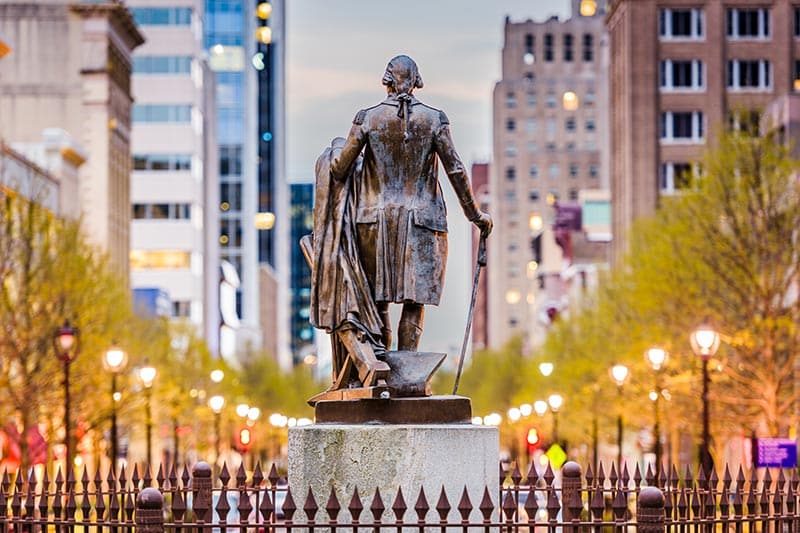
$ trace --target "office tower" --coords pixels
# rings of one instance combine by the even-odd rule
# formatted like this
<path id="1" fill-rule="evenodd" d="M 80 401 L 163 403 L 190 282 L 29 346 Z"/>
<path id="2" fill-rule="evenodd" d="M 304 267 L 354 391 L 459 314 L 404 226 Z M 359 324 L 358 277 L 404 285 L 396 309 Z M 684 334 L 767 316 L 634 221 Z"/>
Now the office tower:
<path id="1" fill-rule="evenodd" d="M 218 185 L 213 134 L 215 113 L 213 106 L 214 79 L 205 59 L 202 40 L 203 2 L 199 0 L 133 0 L 127 4 L 147 41 L 133 55 L 133 93 L 134 99 L 132 139 L 133 171 L 131 182 L 132 223 L 131 238 L 131 284 L 134 290 L 143 294 L 158 294 L 162 290 L 170 300 L 172 318 L 187 320 L 195 325 L 215 354 L 219 348 L 219 326 Z M 141 295 L 139 302 L 148 301 Z"/>
<path id="2" fill-rule="evenodd" d="M 132 100 L 130 78 L 133 50 L 144 41 L 124 3 L 117 0 L 77 2 L 30 0 L 24 2 L 0 4 L 0 33 L 13 51 L 0 62 L 0 136 L 8 142 L 34 143 L 40 141 L 44 130 L 54 128 L 64 130 L 85 150 L 87 158 L 78 171 L 78 193 L 84 228 L 89 238 L 108 252 L 113 264 L 124 278 L 128 279 L 130 216 L 130 141 Z"/>
<path id="3" fill-rule="evenodd" d="M 800 77 L 800 53 L 796 47 L 800 34 L 800 9 L 787 0 L 754 3 L 713 0 L 691 3 L 661 0 L 618 0 L 611 3 L 607 19 L 611 62 L 610 74 L 612 158 L 611 162 L 614 250 L 615 260 L 623 253 L 631 225 L 636 219 L 653 214 L 662 196 L 674 194 L 687 184 L 686 176 L 716 132 L 732 123 L 734 114 L 752 113 L 750 120 L 757 124 L 757 115 L 774 97 L 791 92 Z"/>
<path id="4" fill-rule="evenodd" d="M 580 205 L 582 191 L 607 188 L 607 85 L 603 20 L 603 11 L 594 0 L 573 0 L 572 16 L 565 21 L 554 17 L 542 22 L 506 20 L 504 45 L 502 53 L 502 79 L 496 84 L 494 92 L 494 153 L 490 176 L 493 215 L 496 229 L 490 241 L 488 337 L 491 346 L 499 347 L 514 336 L 522 336 L 529 351 L 541 341 L 554 315 L 565 307 L 568 293 L 565 269 L 572 260 L 557 243 L 553 228 L 558 206 Z"/>
<path id="5" fill-rule="evenodd" d="M 291 235 L 289 241 L 290 247 L 291 265 L 290 269 L 291 323 L 290 333 L 293 361 L 295 365 L 315 360 L 306 356 L 311 356 L 315 359 L 315 331 L 309 321 L 310 292 L 311 282 L 311 270 L 299 244 L 300 238 L 311 233 L 313 228 L 313 206 L 314 184 L 310 183 L 293 183 L 289 185 L 291 200 Z"/>

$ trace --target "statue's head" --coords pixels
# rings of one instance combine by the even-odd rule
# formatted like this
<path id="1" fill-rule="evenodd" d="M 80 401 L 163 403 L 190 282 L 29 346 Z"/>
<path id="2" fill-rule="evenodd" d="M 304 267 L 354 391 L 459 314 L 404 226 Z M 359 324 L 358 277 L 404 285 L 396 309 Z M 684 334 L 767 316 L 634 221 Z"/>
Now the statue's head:
<path id="1" fill-rule="evenodd" d="M 390 92 L 395 92 L 399 94 L 411 94 L 415 88 L 423 88 L 423 82 L 418 70 L 417 66 L 413 59 L 405 55 L 398 55 L 390 60 L 383 75 L 382 82 Z"/>

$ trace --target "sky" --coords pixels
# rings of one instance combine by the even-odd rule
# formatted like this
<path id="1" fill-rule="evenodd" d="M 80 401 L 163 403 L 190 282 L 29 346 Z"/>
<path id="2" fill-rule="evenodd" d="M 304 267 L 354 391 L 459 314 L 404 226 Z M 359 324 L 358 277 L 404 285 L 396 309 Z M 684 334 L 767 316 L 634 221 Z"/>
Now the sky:
<path id="1" fill-rule="evenodd" d="M 552 15 L 567 16 L 569 9 L 567 0 L 287 0 L 287 91 L 288 179 L 293 182 L 313 181 L 314 161 L 334 136 L 346 136 L 356 111 L 379 103 L 386 94 L 380 81 L 388 60 L 402 52 L 417 62 L 425 85 L 414 93 L 424 103 L 447 111 L 456 146 L 465 164 L 487 161 L 491 156 L 492 93 L 495 82 L 500 79 L 504 21 L 507 14 L 514 21 L 545 20 Z M 446 352 L 451 362 L 457 358 L 465 328 L 471 288 L 472 257 L 469 242 L 470 224 L 466 222 L 448 183 L 443 188 L 448 206 L 449 250 L 445 288 L 440 307 L 426 309 L 426 324 L 420 350 Z"/>

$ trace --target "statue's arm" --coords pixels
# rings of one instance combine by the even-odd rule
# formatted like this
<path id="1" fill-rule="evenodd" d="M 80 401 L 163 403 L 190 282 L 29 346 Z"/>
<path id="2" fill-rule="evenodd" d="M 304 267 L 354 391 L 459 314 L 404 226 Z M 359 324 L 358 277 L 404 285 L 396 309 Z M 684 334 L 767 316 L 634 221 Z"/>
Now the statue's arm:
<path id="1" fill-rule="evenodd" d="M 363 125 L 363 118 L 359 120 L 360 113 L 356 117 L 344 145 L 340 147 L 334 145 L 332 153 L 332 159 L 330 167 L 333 179 L 341 180 L 345 178 L 349 170 L 358 157 L 365 144 L 367 136 L 366 131 Z"/>
<path id="2" fill-rule="evenodd" d="M 466 170 L 454 146 L 448 124 L 445 117 L 441 126 L 434 138 L 435 150 L 441 161 L 448 176 L 450 182 L 458 198 L 463 211 L 467 219 L 474 222 L 482 216 L 474 197 Z"/>

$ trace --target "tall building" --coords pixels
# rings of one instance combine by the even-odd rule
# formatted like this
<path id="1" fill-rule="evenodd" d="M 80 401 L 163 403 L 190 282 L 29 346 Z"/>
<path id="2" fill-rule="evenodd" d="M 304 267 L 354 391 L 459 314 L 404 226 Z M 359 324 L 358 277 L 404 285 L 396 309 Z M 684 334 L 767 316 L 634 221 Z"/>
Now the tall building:
<path id="1" fill-rule="evenodd" d="M 283 31 L 284 5 L 282 0 L 261 3 L 238 0 L 205 0 L 206 12 L 205 43 L 217 81 L 217 137 L 219 148 L 220 193 L 219 197 L 220 225 L 219 235 L 222 261 L 232 264 L 240 281 L 236 293 L 236 311 L 242 322 L 235 342 L 240 349 L 269 347 L 275 357 L 286 365 L 290 361 L 288 335 L 288 303 L 286 295 L 288 291 L 288 259 L 278 251 L 286 245 L 289 230 L 288 205 L 283 167 L 284 136 L 283 131 L 283 61 L 285 42 Z M 274 319 L 264 320 L 262 309 L 274 314 Z"/>
<path id="2" fill-rule="evenodd" d="M 310 183 L 291 183 L 290 187 L 291 205 L 291 233 L 289 242 L 291 262 L 290 271 L 291 318 L 290 326 L 291 349 L 294 365 L 304 363 L 306 355 L 312 355 L 315 351 L 315 330 L 309 322 L 311 271 L 309 266 L 299 245 L 299 241 L 302 237 L 311 233 L 313 228 L 313 206 L 314 184 Z"/>
<path id="3" fill-rule="evenodd" d="M 691 3 L 665 0 L 616 0 L 610 4 L 607 20 L 611 57 L 612 158 L 611 163 L 614 246 L 615 260 L 624 250 L 631 225 L 637 218 L 652 214 L 659 205 L 659 198 L 679 191 L 686 183 L 685 177 L 691 165 L 699 159 L 708 140 L 731 120 L 732 112 L 761 111 L 775 96 L 791 92 L 800 74 L 800 9 L 788 0 L 768 0 L 756 3 L 709 0 Z"/>
<path id="4" fill-rule="evenodd" d="M 219 210 L 217 169 L 214 146 L 213 76 L 204 58 L 202 27 L 204 7 L 202 0 L 131 0 L 128 5 L 147 41 L 134 54 L 132 91 L 135 99 L 132 136 L 133 170 L 131 182 L 132 221 L 131 240 L 131 285 L 142 294 L 165 293 L 171 304 L 171 317 L 195 323 L 214 353 L 219 350 L 219 251 L 218 238 Z"/>
<path id="5" fill-rule="evenodd" d="M 607 111 L 607 60 L 602 7 L 593 0 L 572 0 L 572 17 L 563 20 L 553 17 L 543 22 L 506 20 L 502 62 L 502 78 L 494 88 L 493 159 L 490 176 L 496 230 L 489 245 L 489 319 L 488 336 L 491 346 L 500 346 L 514 336 L 522 336 L 530 350 L 539 342 L 555 311 L 563 307 L 566 293 L 563 276 L 567 264 L 552 228 L 556 211 L 550 207 L 556 202 L 563 204 L 580 204 L 582 190 L 597 190 L 608 186 Z"/>
<path id="6" fill-rule="evenodd" d="M 143 39 L 125 5 L 120 0 L 106 0 L 70 2 L 63 0 L 29 0 L 13 3 L 0 3 L 0 33 L 13 51 L 0 62 L 0 134 L 8 142 L 34 143 L 40 141 L 43 130 L 53 128 L 64 130 L 86 151 L 87 159 L 78 170 L 78 196 L 84 227 L 89 238 L 108 252 L 113 263 L 124 278 L 128 279 L 130 216 L 130 141 L 132 100 L 130 78 L 133 50 L 143 43 Z"/>
<path id="7" fill-rule="evenodd" d="M 489 346 L 488 329 L 488 276 L 488 265 L 483 269 L 480 277 L 473 318 L 471 338 L 472 350 L 483 349 Z M 471 183 L 473 191 L 482 211 L 492 213 L 490 202 L 490 185 L 489 181 L 490 169 L 489 163 L 473 163 L 471 167 Z M 472 257 L 476 258 L 479 251 L 480 236 L 476 232 L 472 232 Z"/>

